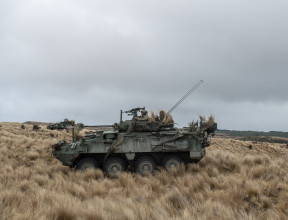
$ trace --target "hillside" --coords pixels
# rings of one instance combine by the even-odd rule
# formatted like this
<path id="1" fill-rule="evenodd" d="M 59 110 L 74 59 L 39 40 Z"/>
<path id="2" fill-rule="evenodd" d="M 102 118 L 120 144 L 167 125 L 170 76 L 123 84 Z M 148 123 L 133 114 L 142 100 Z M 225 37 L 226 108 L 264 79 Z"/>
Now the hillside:
<path id="1" fill-rule="evenodd" d="M 233 137 L 260 137 L 258 136 L 267 137 L 279 137 L 288 138 L 288 132 L 276 131 L 262 132 L 264 131 L 247 131 L 229 130 L 224 130 L 218 129 L 216 133 L 218 134 L 222 134 Z"/>
<path id="2" fill-rule="evenodd" d="M 229 138 L 237 139 L 247 141 L 269 142 L 272 143 L 284 143 L 288 144 L 288 132 L 274 131 L 267 132 L 251 131 L 246 131 L 226 130 L 217 130 L 216 133 L 216 137 Z"/>
<path id="3" fill-rule="evenodd" d="M 211 145 L 207 150 L 207 155 L 197 164 L 190 164 L 183 168 L 177 173 L 168 173 L 162 170 L 157 171 L 154 175 L 143 177 L 130 172 L 123 173 L 116 179 L 107 178 L 101 170 L 90 170 L 84 173 L 79 172 L 64 166 L 51 156 L 51 145 L 64 138 L 71 139 L 70 134 L 65 131 L 47 130 L 43 125 L 39 131 L 32 131 L 32 125 L 25 125 L 25 129 L 21 129 L 21 123 L 0 123 L 0 156 L 1 160 L 0 173 L 0 219 L 7 219 L 158 219 L 280 219 L 288 219 L 288 150 L 286 144 L 244 141 L 220 138 L 214 138 Z"/>

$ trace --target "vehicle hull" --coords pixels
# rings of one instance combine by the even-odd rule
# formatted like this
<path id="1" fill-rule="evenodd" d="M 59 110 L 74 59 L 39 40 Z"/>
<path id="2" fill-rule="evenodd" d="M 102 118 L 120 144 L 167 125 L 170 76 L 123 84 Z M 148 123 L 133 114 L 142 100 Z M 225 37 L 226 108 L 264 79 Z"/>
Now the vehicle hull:
<path id="1" fill-rule="evenodd" d="M 114 132 L 108 132 L 98 133 L 69 144 L 64 144 L 54 149 L 53 154 L 55 157 L 65 165 L 70 166 L 74 166 L 80 158 L 89 157 L 97 158 L 100 165 L 111 155 L 115 155 L 123 157 L 128 161 L 132 161 L 140 155 L 151 155 L 156 158 L 163 157 L 167 154 L 180 154 L 184 161 L 191 160 L 199 160 L 205 156 L 205 147 L 209 146 L 207 139 L 203 135 L 199 136 L 191 132 L 183 131 L 169 131 L 165 132 L 134 132 L 130 134 Z"/>

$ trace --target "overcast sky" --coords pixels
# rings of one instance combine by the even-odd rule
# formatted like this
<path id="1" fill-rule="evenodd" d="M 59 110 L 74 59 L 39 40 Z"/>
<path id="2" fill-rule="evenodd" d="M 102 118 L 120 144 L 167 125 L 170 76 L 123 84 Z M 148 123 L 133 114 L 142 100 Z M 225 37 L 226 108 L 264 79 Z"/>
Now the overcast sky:
<path id="1" fill-rule="evenodd" d="M 288 0 L 278 0 L 217 0 L 183 0 L 179 1 L 161 0 L 131 1 L 59 0 L 0 0 L 0 121 L 21 122 L 31 120 L 36 121 L 57 122 L 67 118 L 88 124 L 112 124 L 119 121 L 119 110 L 145 106 L 149 110 L 168 110 L 192 87 L 201 79 L 205 82 L 172 113 L 178 127 L 185 126 L 200 114 L 208 116 L 213 113 L 220 129 L 251 130 L 265 131 L 276 130 L 288 131 L 288 24 Z"/>

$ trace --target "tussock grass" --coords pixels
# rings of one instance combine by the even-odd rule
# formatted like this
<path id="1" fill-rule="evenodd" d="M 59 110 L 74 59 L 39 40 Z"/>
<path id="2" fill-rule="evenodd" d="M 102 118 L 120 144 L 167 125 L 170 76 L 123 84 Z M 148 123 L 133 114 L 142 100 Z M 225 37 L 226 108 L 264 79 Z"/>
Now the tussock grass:
<path id="1" fill-rule="evenodd" d="M 150 112 L 150 116 L 148 120 L 150 121 L 148 122 L 155 122 L 156 121 L 156 117 L 158 117 L 152 109 Z"/>
<path id="2" fill-rule="evenodd" d="M 89 170 L 83 173 L 64 166 L 51 156 L 51 145 L 62 139 L 71 140 L 71 135 L 65 131 L 51 131 L 42 126 L 40 130 L 34 131 L 31 125 L 25 125 L 25 130 L 17 123 L 0 123 L 0 156 L 1 160 L 0 173 L 0 219 L 7 219 L 288 219 L 288 213 L 288 150 L 279 144 L 258 143 L 223 139 L 213 139 L 211 147 L 207 148 L 207 155 L 198 164 L 190 164 L 181 167 L 180 171 L 168 173 L 160 168 L 155 174 L 144 177 L 128 172 L 119 175 L 118 179 L 111 179 L 106 177 L 101 170 Z"/>

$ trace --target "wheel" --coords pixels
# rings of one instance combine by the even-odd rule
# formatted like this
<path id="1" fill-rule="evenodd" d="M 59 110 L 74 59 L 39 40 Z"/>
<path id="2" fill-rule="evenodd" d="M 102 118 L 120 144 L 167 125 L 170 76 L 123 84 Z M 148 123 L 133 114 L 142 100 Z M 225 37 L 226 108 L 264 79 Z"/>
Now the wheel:
<path id="1" fill-rule="evenodd" d="M 92 158 L 84 158 L 80 160 L 76 165 L 76 169 L 83 171 L 90 169 L 96 169 L 98 168 L 98 164 L 96 160 Z"/>
<path id="2" fill-rule="evenodd" d="M 167 155 L 167 157 L 166 155 L 162 161 L 162 166 L 169 172 L 173 170 L 179 170 L 180 167 L 182 162 L 183 162 L 180 158 L 179 156 L 175 155 Z"/>
<path id="3" fill-rule="evenodd" d="M 136 173 L 137 173 L 143 176 L 149 174 L 149 173 L 153 173 L 154 170 L 156 165 L 154 159 L 152 157 L 148 156 L 144 156 L 139 158 L 135 161 L 135 169 Z"/>
<path id="4" fill-rule="evenodd" d="M 125 161 L 122 158 L 118 157 L 110 157 L 112 158 L 108 158 L 104 163 L 103 167 L 106 174 L 113 177 L 117 176 L 120 173 L 125 170 L 127 166 Z"/>

